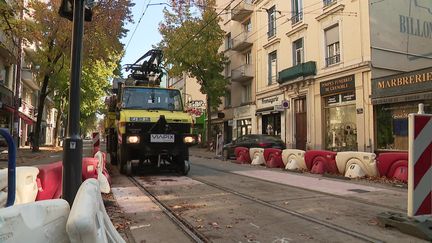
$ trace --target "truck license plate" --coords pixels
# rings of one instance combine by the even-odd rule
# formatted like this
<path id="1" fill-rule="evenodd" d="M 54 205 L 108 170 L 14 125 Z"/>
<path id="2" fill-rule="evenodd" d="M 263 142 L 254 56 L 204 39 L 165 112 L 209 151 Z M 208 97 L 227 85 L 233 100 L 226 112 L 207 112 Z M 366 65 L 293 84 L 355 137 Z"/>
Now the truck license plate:
<path id="1" fill-rule="evenodd" d="M 150 141 L 152 143 L 174 143 L 174 134 L 151 134 Z"/>

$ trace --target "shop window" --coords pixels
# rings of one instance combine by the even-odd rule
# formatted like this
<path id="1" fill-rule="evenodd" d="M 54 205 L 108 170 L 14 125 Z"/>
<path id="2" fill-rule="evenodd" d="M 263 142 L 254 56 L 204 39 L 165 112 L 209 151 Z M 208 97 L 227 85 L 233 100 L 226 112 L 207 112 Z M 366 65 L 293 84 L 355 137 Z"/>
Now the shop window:
<path id="1" fill-rule="evenodd" d="M 251 119 L 244 119 L 242 120 L 237 120 L 237 137 L 243 136 L 244 135 L 251 134 L 252 132 L 252 126 Z"/>
<path id="2" fill-rule="evenodd" d="M 276 10 L 275 6 L 273 6 L 267 11 L 268 15 L 268 38 L 270 38 L 276 35 Z"/>
<path id="3" fill-rule="evenodd" d="M 273 52 L 271 52 L 268 57 L 268 85 L 270 85 L 276 82 L 277 80 L 277 52 L 275 51 Z"/>
<path id="4" fill-rule="evenodd" d="M 262 117 L 262 134 L 277 135 L 279 135 L 280 137 L 281 131 L 281 117 L 280 113 L 276 113 L 278 114 L 274 114 L 264 115 Z"/>
<path id="5" fill-rule="evenodd" d="M 408 114 L 418 112 L 418 104 L 421 102 L 408 102 L 406 103 L 402 103 L 378 105 L 374 106 L 375 116 L 375 131 L 377 143 L 377 150 L 408 150 Z M 425 113 L 432 113 L 432 101 L 424 101 L 425 107 Z"/>
<path id="6" fill-rule="evenodd" d="M 303 38 L 301 38 L 293 42 L 293 66 L 303 63 L 304 59 L 303 42 Z"/>
<path id="7" fill-rule="evenodd" d="M 326 59 L 325 57 L 326 65 L 327 66 L 328 66 L 339 63 L 340 61 L 340 50 L 339 31 L 339 27 L 340 26 L 336 25 L 332 27 L 325 30 L 326 53 Z"/>
<path id="8" fill-rule="evenodd" d="M 324 97 L 325 101 L 325 121 L 326 125 L 325 136 L 325 145 L 327 150 L 338 151 L 357 151 L 357 137 L 356 116 L 355 95 L 354 91 L 351 92 L 340 94 Z"/>

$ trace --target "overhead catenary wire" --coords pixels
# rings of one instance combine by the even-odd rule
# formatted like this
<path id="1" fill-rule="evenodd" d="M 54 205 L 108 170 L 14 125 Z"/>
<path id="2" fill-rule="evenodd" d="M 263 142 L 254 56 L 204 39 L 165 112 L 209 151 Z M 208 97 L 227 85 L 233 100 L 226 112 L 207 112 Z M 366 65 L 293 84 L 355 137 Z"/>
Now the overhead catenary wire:
<path id="1" fill-rule="evenodd" d="M 125 50 L 124 48 L 124 52 L 125 54 L 127 50 L 129 45 L 131 42 L 136 32 L 141 21 L 145 15 L 148 8 L 150 4 L 150 2 L 153 0 L 148 0 L 147 5 L 145 5 L 143 12 L 138 21 L 137 24 L 136 24 L 131 36 L 129 40 L 126 45 Z"/>

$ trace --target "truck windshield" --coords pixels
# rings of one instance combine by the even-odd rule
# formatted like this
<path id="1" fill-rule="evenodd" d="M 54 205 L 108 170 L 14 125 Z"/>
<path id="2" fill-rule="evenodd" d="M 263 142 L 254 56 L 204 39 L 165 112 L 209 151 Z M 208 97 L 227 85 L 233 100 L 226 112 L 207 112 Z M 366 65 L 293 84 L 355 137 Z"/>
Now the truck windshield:
<path id="1" fill-rule="evenodd" d="M 183 111 L 181 95 L 178 90 L 174 90 L 153 88 L 141 88 L 125 88 L 123 94 L 123 98 L 122 107 L 128 109 L 137 109 L 160 110 L 179 111 Z"/>

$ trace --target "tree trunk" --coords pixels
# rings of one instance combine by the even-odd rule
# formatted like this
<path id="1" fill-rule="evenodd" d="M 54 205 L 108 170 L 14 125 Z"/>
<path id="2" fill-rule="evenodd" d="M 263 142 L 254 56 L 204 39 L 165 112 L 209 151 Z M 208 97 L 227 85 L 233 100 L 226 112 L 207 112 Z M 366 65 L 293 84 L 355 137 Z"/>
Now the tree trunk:
<path id="1" fill-rule="evenodd" d="M 35 152 L 39 151 L 40 141 L 41 125 L 45 100 L 47 95 L 47 91 L 49 79 L 49 75 L 45 75 L 44 78 L 39 98 L 38 107 L 38 111 L 36 125 L 33 140 L 33 152 Z"/>
<path id="2" fill-rule="evenodd" d="M 53 135 L 54 147 L 57 147 L 58 145 L 58 135 L 60 126 L 61 116 L 62 118 L 61 114 L 63 114 L 62 103 L 62 101 L 60 101 L 60 103 L 59 110 L 58 110 L 56 119 L 54 132 Z"/>
<path id="3" fill-rule="evenodd" d="M 211 149 L 210 144 L 211 140 L 212 142 L 211 129 L 211 107 L 209 94 L 207 94 L 207 126 L 207 136 L 206 136 L 208 148 Z"/>

